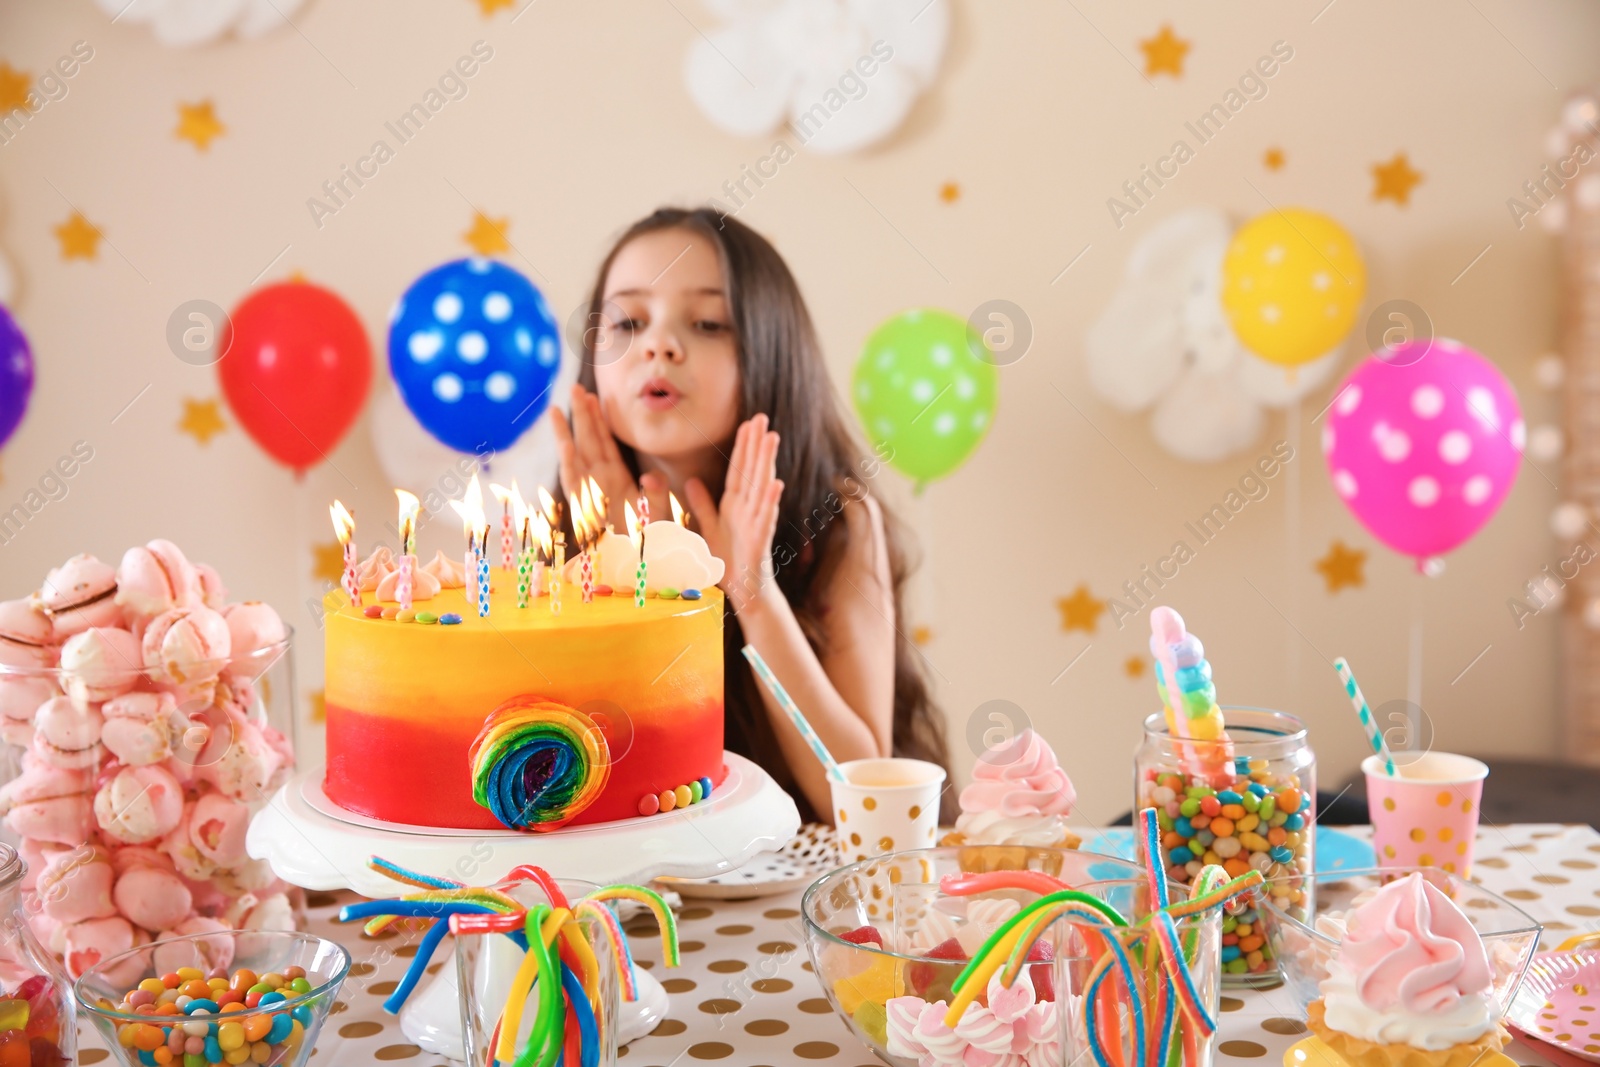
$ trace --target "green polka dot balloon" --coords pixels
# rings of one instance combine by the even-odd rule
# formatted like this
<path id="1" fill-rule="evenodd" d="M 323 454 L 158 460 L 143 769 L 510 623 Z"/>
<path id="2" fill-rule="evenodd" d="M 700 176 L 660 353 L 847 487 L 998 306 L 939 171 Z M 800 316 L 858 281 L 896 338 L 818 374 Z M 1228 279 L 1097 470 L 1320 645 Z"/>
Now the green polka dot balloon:
<path id="1" fill-rule="evenodd" d="M 853 403 L 868 437 L 882 457 L 917 483 L 917 489 L 957 469 L 981 442 L 993 420 L 997 397 L 995 361 L 979 335 L 962 319 L 944 310 L 913 309 L 894 316 L 875 330 L 866 343 L 853 375 Z"/>

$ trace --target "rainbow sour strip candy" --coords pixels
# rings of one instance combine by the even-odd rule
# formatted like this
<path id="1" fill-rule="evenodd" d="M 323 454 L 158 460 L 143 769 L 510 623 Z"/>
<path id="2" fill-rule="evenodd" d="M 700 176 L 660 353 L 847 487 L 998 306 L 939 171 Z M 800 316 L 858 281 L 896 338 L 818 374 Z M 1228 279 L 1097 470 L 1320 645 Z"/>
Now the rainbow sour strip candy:
<path id="1" fill-rule="evenodd" d="M 518 697 L 492 712 L 469 750 L 474 799 L 510 829 L 544 831 L 559 828 L 589 806 L 599 796 L 610 776 L 611 761 L 605 735 L 590 717 L 560 703 Z"/>

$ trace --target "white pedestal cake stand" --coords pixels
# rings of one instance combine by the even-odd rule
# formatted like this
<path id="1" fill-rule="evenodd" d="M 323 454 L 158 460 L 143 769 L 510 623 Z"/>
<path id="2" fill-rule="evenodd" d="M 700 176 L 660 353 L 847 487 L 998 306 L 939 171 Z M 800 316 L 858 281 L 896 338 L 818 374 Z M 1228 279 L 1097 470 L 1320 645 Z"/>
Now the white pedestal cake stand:
<path id="1" fill-rule="evenodd" d="M 405 826 L 372 820 L 337 807 L 322 792 L 323 768 L 305 769 L 278 791 L 248 827 L 247 850 L 252 857 L 266 860 L 280 879 L 311 890 L 346 889 L 374 899 L 402 896 L 409 889 L 366 866 L 373 855 L 422 873 L 476 885 L 490 884 L 520 864 L 537 864 L 557 876 L 601 884 L 640 883 L 662 875 L 699 879 L 733 870 L 762 852 L 780 848 L 797 833 L 801 822 L 793 800 L 762 769 L 739 755 L 724 753 L 729 775 L 709 800 L 662 815 L 538 834 Z M 402 1031 L 427 1052 L 464 1059 L 455 967 L 444 967 L 427 987 L 411 998 L 401 1014 Z M 638 970 L 639 999 L 623 1006 L 618 1028 L 619 1044 L 650 1031 L 667 1015 L 667 994 L 646 969 Z"/>

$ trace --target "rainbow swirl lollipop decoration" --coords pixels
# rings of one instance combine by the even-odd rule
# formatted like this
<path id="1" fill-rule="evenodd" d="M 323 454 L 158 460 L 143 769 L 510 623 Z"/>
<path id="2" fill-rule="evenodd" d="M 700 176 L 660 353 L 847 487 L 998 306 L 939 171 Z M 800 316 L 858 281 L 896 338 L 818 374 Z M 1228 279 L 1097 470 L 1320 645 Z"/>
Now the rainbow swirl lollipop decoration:
<path id="1" fill-rule="evenodd" d="M 1182 617 L 1172 608 L 1161 606 L 1152 609 L 1150 649 L 1156 663 L 1156 681 L 1164 704 L 1169 729 L 1175 736 L 1203 741 L 1218 741 L 1224 737 L 1225 722 L 1217 703 L 1211 668 L 1199 639 L 1187 631 Z"/>
<path id="2" fill-rule="evenodd" d="M 488 718 L 469 751 L 474 798 L 508 828 L 523 831 L 549 831 L 564 825 L 590 805 L 601 793 L 609 777 L 612 762 L 604 733 L 590 717 L 561 703 L 519 696 L 497 708 Z"/>

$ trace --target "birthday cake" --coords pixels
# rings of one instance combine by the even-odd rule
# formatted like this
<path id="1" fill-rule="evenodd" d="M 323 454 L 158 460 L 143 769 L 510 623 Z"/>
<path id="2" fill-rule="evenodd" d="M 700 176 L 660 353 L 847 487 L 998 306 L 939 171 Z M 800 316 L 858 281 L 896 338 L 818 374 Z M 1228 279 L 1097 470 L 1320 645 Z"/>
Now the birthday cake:
<path id="1" fill-rule="evenodd" d="M 382 822 L 458 829 L 539 831 L 650 816 L 706 801 L 723 783 L 723 595 L 715 586 L 722 568 L 696 534 L 667 520 L 643 528 L 649 579 L 637 597 L 638 551 L 629 539 L 606 531 L 591 542 L 587 597 L 579 558 L 564 566 L 478 569 L 440 554 L 426 566 L 406 566 L 411 607 L 401 608 L 400 563 L 383 548 L 371 554 L 325 602 L 327 798 L 344 809 Z M 476 574 L 488 574 L 490 593 L 479 598 Z"/>

